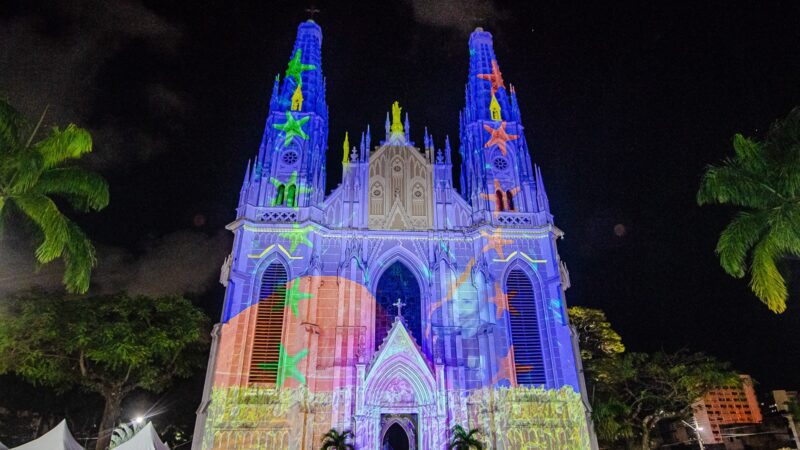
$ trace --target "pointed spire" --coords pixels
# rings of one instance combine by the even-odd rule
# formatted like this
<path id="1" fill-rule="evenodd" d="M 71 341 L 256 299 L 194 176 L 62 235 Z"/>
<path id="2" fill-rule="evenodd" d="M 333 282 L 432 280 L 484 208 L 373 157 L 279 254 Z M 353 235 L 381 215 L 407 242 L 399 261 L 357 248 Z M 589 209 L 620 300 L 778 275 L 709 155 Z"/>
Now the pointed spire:
<path id="1" fill-rule="evenodd" d="M 280 80 L 280 76 L 278 73 L 275 77 L 271 94 L 269 106 L 271 110 L 279 107 L 279 100 Z"/>
<path id="2" fill-rule="evenodd" d="M 546 211 L 549 215 L 550 213 L 549 201 L 545 189 L 540 167 L 536 164 L 534 167 L 536 178 L 536 189 L 537 203 L 539 211 Z"/>
<path id="3" fill-rule="evenodd" d="M 350 146 L 349 141 L 349 136 L 347 131 L 345 134 L 343 145 L 343 158 L 342 162 L 346 164 L 347 163 L 349 163 L 349 150 Z"/>
<path id="4" fill-rule="evenodd" d="M 470 36 L 469 43 L 470 67 L 466 91 L 466 104 L 467 122 L 472 122 L 476 120 L 498 120 L 491 117 L 498 116 L 500 111 L 509 109 L 506 87 L 494 52 L 492 35 L 481 28 L 477 28 Z M 492 107 L 492 102 L 498 102 L 496 107 Z"/>
<path id="5" fill-rule="evenodd" d="M 514 121 L 521 122 L 521 116 L 517 99 L 515 87 L 512 85 L 510 85 L 510 90 L 511 112 L 511 116 L 510 120 Z"/>
<path id="6" fill-rule="evenodd" d="M 326 112 L 324 80 L 321 68 L 321 49 L 322 33 L 320 28 L 315 22 L 305 21 L 298 26 L 295 42 L 286 67 L 284 79 L 277 103 L 273 109 L 278 110 L 291 108 L 293 109 L 302 102 L 298 102 L 298 96 L 304 97 L 305 103 L 305 111 L 313 112 L 325 117 Z"/>
<path id="7" fill-rule="evenodd" d="M 246 186 L 250 184 L 251 176 L 250 177 L 251 169 L 251 159 L 248 159 L 247 165 L 244 178 L 242 189 L 245 189 Z"/>
<path id="8" fill-rule="evenodd" d="M 390 132 L 390 123 L 389 112 L 387 112 L 385 124 L 386 135 L 386 139 L 387 141 L 389 140 Z"/>
<path id="9" fill-rule="evenodd" d="M 451 148 L 449 139 L 449 135 L 446 136 L 445 145 L 445 160 L 447 164 L 451 164 L 452 163 L 451 158 Z"/>
<path id="10" fill-rule="evenodd" d="M 407 112 L 406 111 L 405 117 L 404 126 L 406 142 L 410 142 L 410 130 L 409 117 Z"/>
<path id="11" fill-rule="evenodd" d="M 369 124 L 368 123 L 367 127 L 365 139 L 366 140 L 365 145 L 365 157 L 364 159 L 366 163 L 367 161 L 368 163 L 371 150 L 371 133 Z"/>

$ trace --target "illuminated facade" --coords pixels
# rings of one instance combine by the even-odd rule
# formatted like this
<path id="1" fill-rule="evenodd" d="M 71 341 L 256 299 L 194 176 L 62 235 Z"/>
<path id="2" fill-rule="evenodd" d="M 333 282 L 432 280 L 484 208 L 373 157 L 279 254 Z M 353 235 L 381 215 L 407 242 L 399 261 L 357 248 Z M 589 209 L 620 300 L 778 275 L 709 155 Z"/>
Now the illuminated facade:
<path id="1" fill-rule="evenodd" d="M 253 164 L 248 164 L 235 220 L 229 227 L 236 237 L 220 278 L 227 287 L 222 322 L 215 328 L 204 397 L 198 412 L 195 449 L 318 448 L 321 436 L 331 428 L 354 431 L 356 449 L 445 449 L 453 425 L 480 429 L 489 448 L 589 449 L 589 431 L 563 292 L 570 282 L 555 246 L 561 232 L 554 226 L 540 171 L 531 162 L 514 90 L 505 86 L 494 53 L 491 35 L 478 28 L 471 36 L 466 105 L 460 116 L 461 193 L 453 188 L 450 140 L 437 150 L 426 129 L 420 148 L 411 139 L 409 119 L 395 102 L 386 121 L 384 139 L 373 147 L 368 126 L 356 147 L 345 138 L 342 183 L 329 195 L 325 195 L 328 117 L 321 57 L 322 30 L 312 21 L 301 23 L 284 78 L 275 81 L 262 142 Z"/>

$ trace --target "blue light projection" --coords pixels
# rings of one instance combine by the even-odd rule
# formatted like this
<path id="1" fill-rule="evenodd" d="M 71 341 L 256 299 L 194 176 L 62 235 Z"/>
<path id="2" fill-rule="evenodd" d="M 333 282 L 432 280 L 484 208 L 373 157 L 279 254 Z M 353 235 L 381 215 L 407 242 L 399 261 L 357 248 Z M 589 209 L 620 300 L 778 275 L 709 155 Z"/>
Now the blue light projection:
<path id="1" fill-rule="evenodd" d="M 587 436 L 562 290 L 565 283 L 554 243 L 561 232 L 554 225 L 539 168 L 532 164 L 513 87 L 506 88 L 489 33 L 477 29 L 470 37 L 466 104 L 460 115 L 461 192 L 453 187 L 450 141 L 438 151 L 426 129 L 423 149 L 411 143 L 408 116 L 401 124 L 399 104 L 395 104 L 392 124 L 387 117 L 385 141 L 372 149 L 369 126 L 357 146 L 344 145 L 342 184 L 325 196 L 328 116 L 321 56 L 322 30 L 310 20 L 300 25 L 284 79 L 276 77 L 261 146 L 245 175 L 235 221 L 228 227 L 236 234 L 232 256 L 222 278 L 228 282 L 212 385 L 218 396 L 207 440 L 210 448 L 243 448 L 256 441 L 275 448 L 306 448 L 310 443 L 291 440 L 314 434 L 288 405 L 314 405 L 322 422 L 354 426 L 357 448 L 380 449 L 381 416 L 402 410 L 416 417 L 420 449 L 445 448 L 446 424 L 463 423 L 483 427 L 479 413 L 453 400 L 469 396 L 474 405 L 486 405 L 484 395 L 507 398 L 509 416 L 539 417 L 545 410 L 552 418 L 547 433 L 563 429 L 545 445 L 539 429 L 493 431 L 498 448 L 519 448 L 536 442 L 537 448 L 584 448 Z M 270 286 L 275 267 L 285 268 L 285 277 Z M 541 403 L 516 403 L 516 391 Z M 274 383 L 252 382 L 267 371 Z M 251 398 L 274 406 L 267 409 Z M 378 160 L 390 152 L 395 159 Z"/>

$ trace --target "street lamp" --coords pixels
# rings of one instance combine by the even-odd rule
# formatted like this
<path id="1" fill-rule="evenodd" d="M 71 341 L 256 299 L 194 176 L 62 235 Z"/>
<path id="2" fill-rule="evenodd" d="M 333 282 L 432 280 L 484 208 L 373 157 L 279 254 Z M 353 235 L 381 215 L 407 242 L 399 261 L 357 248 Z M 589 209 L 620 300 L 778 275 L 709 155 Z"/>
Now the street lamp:
<path id="1" fill-rule="evenodd" d="M 684 425 L 692 429 L 695 433 L 698 443 L 700 450 L 704 450 L 704 447 L 701 435 L 700 436 L 700 431 L 703 431 L 703 428 L 699 426 L 698 421 L 697 423 L 697 418 L 693 416 L 693 425 L 684 420 L 680 420 Z"/>

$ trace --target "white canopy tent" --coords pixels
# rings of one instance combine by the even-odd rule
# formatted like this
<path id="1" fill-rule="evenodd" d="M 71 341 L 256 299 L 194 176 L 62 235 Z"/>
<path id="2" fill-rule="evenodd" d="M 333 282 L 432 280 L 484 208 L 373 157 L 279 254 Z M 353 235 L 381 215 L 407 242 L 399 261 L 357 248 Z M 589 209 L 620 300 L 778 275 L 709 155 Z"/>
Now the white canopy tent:
<path id="1" fill-rule="evenodd" d="M 125 442 L 114 448 L 114 450 L 169 450 L 169 447 L 162 442 L 156 432 L 151 421 L 148 424 L 135 434 L 132 438 Z"/>
<path id="2" fill-rule="evenodd" d="M 16 447 L 11 450 L 84 450 L 72 436 L 68 428 L 65 420 L 62 420 L 56 427 L 37 439 L 21 446 Z"/>

